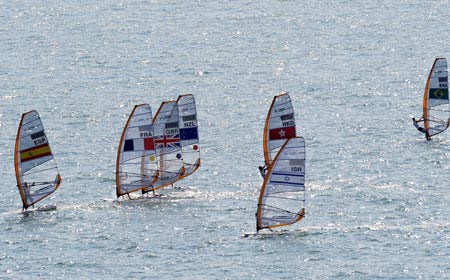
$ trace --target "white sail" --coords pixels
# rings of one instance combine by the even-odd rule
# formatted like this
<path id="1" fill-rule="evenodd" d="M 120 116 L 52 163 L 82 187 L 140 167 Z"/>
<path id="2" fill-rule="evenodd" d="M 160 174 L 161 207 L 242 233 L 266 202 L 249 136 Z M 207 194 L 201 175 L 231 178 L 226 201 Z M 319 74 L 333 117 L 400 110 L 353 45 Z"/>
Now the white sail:
<path id="1" fill-rule="evenodd" d="M 424 92 L 423 109 L 423 114 L 424 128 L 428 137 L 441 133 L 449 127 L 450 107 L 449 101 L 448 80 L 448 75 L 447 62 L 445 58 L 436 58 L 429 75 Z"/>
<path id="2" fill-rule="evenodd" d="M 16 139 L 14 158 L 16 177 L 17 183 L 22 200 L 24 210 L 53 193 L 60 186 L 61 178 L 46 135 L 44 129 L 43 125 L 38 112 L 33 110 L 22 115 L 17 134 Z"/>
<path id="3" fill-rule="evenodd" d="M 155 116 L 153 121 L 155 150 L 158 158 L 158 177 L 151 187 L 144 188 L 143 193 L 156 190 L 162 188 L 175 182 L 183 176 L 184 172 L 183 160 L 180 141 L 179 116 L 177 103 L 175 100 L 162 103 Z"/>
<path id="4" fill-rule="evenodd" d="M 289 225 L 298 222 L 303 218 L 305 211 L 305 143 L 303 137 L 297 137 L 286 140 L 273 161 L 264 180 L 259 197 L 257 215 L 257 230 L 265 228 L 272 228 Z"/>
<path id="5" fill-rule="evenodd" d="M 197 170 L 200 165 L 200 155 L 199 140 L 198 127 L 196 106 L 194 97 L 191 93 L 186 95 L 180 95 L 177 100 L 179 115 L 180 137 L 180 143 L 182 148 L 182 152 L 185 170 L 184 177 L 189 175 L 193 173 Z"/>
<path id="6" fill-rule="evenodd" d="M 119 145 L 116 166 L 116 191 L 117 197 L 137 191 L 153 184 L 157 177 L 157 161 L 153 135 L 152 112 L 149 104 L 141 104 L 134 107 L 130 115 L 123 131 Z"/>
<path id="7" fill-rule="evenodd" d="M 285 143 L 285 140 L 296 136 L 296 127 L 293 108 L 290 97 L 287 93 L 283 93 L 274 97 L 271 106 L 267 115 L 264 130 L 263 147 L 264 151 L 265 163 L 267 167 L 271 164 L 273 159 L 278 152 L 280 147 Z"/>

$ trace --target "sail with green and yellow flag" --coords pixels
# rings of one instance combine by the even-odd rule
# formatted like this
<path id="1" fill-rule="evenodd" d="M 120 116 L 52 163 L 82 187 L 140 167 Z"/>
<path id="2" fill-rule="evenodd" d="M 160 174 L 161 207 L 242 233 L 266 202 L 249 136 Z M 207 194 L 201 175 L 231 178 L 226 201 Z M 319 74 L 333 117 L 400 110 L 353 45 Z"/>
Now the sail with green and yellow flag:
<path id="1" fill-rule="evenodd" d="M 448 83 L 448 75 L 447 62 L 445 58 L 436 58 L 430 71 L 425 87 L 423 99 L 423 117 L 417 121 L 413 119 L 416 127 L 421 131 L 425 133 L 427 139 L 430 140 L 432 136 L 434 136 L 443 132 L 449 127 L 450 121 L 450 109 Z M 423 129 L 416 124 L 423 122 Z"/>

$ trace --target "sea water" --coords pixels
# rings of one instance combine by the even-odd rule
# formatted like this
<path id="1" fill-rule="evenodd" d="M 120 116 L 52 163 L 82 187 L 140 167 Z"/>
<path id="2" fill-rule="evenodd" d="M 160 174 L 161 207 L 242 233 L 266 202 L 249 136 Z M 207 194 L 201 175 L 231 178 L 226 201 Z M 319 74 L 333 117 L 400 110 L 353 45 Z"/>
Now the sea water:
<path id="1" fill-rule="evenodd" d="M 0 279 L 123 279 L 127 278 L 198 279 L 418 279 L 442 279 L 450 276 L 450 222 L 448 216 L 450 196 L 450 135 L 447 131 L 429 142 L 412 125 L 411 117 L 421 117 L 422 97 L 426 79 L 435 56 L 449 57 L 449 1 L 348 1 L 344 0 L 330 1 L 157 1 L 0 1 L 0 173 Z M 202 166 L 195 174 L 162 191 L 162 198 L 115 202 L 115 164 L 120 134 L 134 104 L 149 103 L 155 113 L 161 102 L 186 93 L 194 94 L 197 103 Z M 255 231 L 255 210 L 262 180 L 257 168 L 263 161 L 262 141 L 264 121 L 273 96 L 283 91 L 289 92 L 294 106 L 298 134 L 305 137 L 307 151 L 306 218 L 282 234 L 265 234 L 243 238 L 243 233 Z M 15 137 L 21 114 L 34 109 L 39 112 L 62 177 L 61 187 L 40 205 L 56 203 L 57 211 L 22 216 L 13 163 Z"/>

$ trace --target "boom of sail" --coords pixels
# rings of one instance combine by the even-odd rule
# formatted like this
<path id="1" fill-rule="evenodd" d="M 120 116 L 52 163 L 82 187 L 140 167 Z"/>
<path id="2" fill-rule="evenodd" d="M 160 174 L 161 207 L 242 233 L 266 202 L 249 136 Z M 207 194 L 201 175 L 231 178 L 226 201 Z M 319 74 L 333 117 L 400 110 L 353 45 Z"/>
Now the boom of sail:
<path id="1" fill-rule="evenodd" d="M 288 93 L 283 93 L 274 97 L 265 121 L 263 144 L 265 164 L 268 168 L 271 164 L 273 159 L 278 152 L 280 148 L 285 142 L 288 139 L 296 136 L 296 127 L 292 103 Z"/>
<path id="2" fill-rule="evenodd" d="M 157 161 L 154 140 L 154 134 L 152 120 L 152 114 L 151 107 L 147 104 L 141 104 L 135 106 L 132 111 L 123 130 L 119 145 L 116 163 L 116 193 L 118 198 L 121 196 L 126 195 L 152 185 L 156 180 L 158 176 L 157 171 Z"/>
<path id="3" fill-rule="evenodd" d="M 423 102 L 423 114 L 424 128 L 427 134 L 428 138 L 443 132 L 449 127 L 450 121 L 450 107 L 449 102 L 448 77 L 447 62 L 445 58 L 436 58 L 429 74 L 425 88 Z"/>
<path id="4" fill-rule="evenodd" d="M 142 192 L 145 193 L 159 189 L 171 184 L 182 178 L 185 171 L 183 164 L 183 159 L 180 141 L 180 136 L 179 119 L 178 106 L 176 101 L 168 101 L 162 103 L 153 120 L 154 136 L 154 141 L 157 158 L 157 164 L 158 176 L 155 182 L 150 186 L 144 188 Z"/>
<path id="5" fill-rule="evenodd" d="M 185 170 L 183 177 L 190 175 L 198 169 L 200 165 L 200 159 L 199 138 L 197 116 L 196 106 L 194 96 L 191 94 L 187 94 L 185 95 L 180 95 L 177 100 L 179 115 L 180 142 L 181 146 Z"/>
<path id="6" fill-rule="evenodd" d="M 290 225 L 299 221 L 304 217 L 305 211 L 305 143 L 303 137 L 295 137 L 286 140 L 279 150 L 268 170 L 261 188 L 256 216 L 257 220 L 257 231 L 266 228 L 271 229 L 278 227 Z"/>
<path id="7" fill-rule="evenodd" d="M 60 186 L 61 178 L 46 135 L 44 129 L 41 119 L 37 111 L 33 110 L 22 115 L 17 134 L 15 144 L 14 161 L 17 184 L 23 205 L 24 210 L 42 200 L 51 194 Z"/>

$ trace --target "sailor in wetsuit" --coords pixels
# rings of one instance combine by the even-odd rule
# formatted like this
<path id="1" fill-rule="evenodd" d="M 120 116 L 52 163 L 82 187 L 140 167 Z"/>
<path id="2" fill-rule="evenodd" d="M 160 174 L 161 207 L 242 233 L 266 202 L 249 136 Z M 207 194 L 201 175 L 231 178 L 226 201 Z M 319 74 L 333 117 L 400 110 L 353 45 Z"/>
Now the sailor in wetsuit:
<path id="1" fill-rule="evenodd" d="M 267 167 L 265 166 L 260 166 L 258 167 L 260 172 L 260 173 L 263 178 L 265 178 L 266 173 L 267 169 Z"/>
<path id="2" fill-rule="evenodd" d="M 417 122 L 415 118 L 412 118 L 413 122 L 413 124 L 417 129 L 419 131 L 426 134 L 426 138 L 427 140 L 431 140 L 431 138 L 427 131 L 422 127 L 418 125 L 418 122 L 422 121 L 422 119 L 418 121 Z"/>

